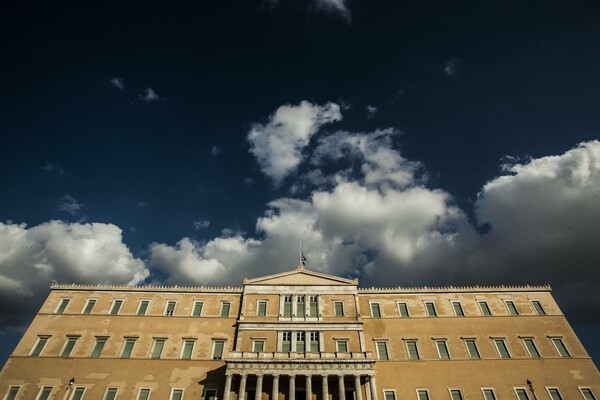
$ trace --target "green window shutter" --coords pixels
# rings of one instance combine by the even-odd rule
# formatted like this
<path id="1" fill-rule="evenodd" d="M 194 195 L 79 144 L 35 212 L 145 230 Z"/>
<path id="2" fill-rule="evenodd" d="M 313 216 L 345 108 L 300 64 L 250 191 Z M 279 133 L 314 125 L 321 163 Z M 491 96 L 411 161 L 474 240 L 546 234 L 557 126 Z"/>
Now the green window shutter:
<path id="1" fill-rule="evenodd" d="M 135 339 L 131 338 L 127 338 L 129 339 L 126 339 L 124 347 L 121 356 L 121 358 L 126 359 L 131 357 L 132 351 L 135 343 Z"/>
<path id="2" fill-rule="evenodd" d="M 305 297 L 303 296 L 298 296 L 297 299 L 297 304 L 296 315 L 299 316 L 304 316 L 305 314 Z"/>
<path id="3" fill-rule="evenodd" d="M 483 389 L 484 400 L 496 400 L 496 398 L 493 390 L 491 389 Z"/>
<path id="4" fill-rule="evenodd" d="M 181 358 L 184 359 L 191 359 L 193 349 L 194 345 L 194 341 L 190 340 L 186 340 L 185 342 L 184 340 L 184 345 Z"/>
<path id="5" fill-rule="evenodd" d="M 256 352 L 263 352 L 264 350 L 264 341 L 260 340 L 258 340 L 253 342 L 253 351 Z"/>
<path id="6" fill-rule="evenodd" d="M 529 400 L 527 393 L 525 389 L 516 389 L 516 393 L 517 397 L 518 400 Z"/>
<path id="7" fill-rule="evenodd" d="M 501 358 L 507 358 L 505 359 L 511 358 L 505 343 L 504 340 L 498 339 L 494 340 L 494 341 L 497 347 L 499 354 Z"/>
<path id="8" fill-rule="evenodd" d="M 376 342 L 378 354 L 380 360 L 389 360 L 389 358 L 387 348 L 387 343 L 385 342 Z"/>
<path id="9" fill-rule="evenodd" d="M 309 315 L 312 317 L 317 317 L 318 315 L 318 307 L 317 296 L 310 296 L 310 302 Z"/>
<path id="10" fill-rule="evenodd" d="M 371 303 L 371 316 L 374 318 L 381 318 L 381 312 L 379 303 Z"/>
<path id="11" fill-rule="evenodd" d="M 154 343 L 153 349 L 151 354 L 151 358 L 154 359 L 160 359 L 163 348 L 165 343 L 165 339 L 156 339 Z"/>
<path id="12" fill-rule="evenodd" d="M 104 400 L 115 400 L 117 392 L 117 388 L 108 388 L 105 395 Z"/>
<path id="13" fill-rule="evenodd" d="M 429 400 L 429 396 L 427 391 L 425 390 L 419 390 L 418 393 L 418 400 Z"/>
<path id="14" fill-rule="evenodd" d="M 403 317 L 409 317 L 408 308 L 406 303 L 398 303 L 398 307 L 400 316 Z"/>
<path id="15" fill-rule="evenodd" d="M 71 399 L 72 400 L 81 400 L 83 397 L 85 390 L 85 388 L 77 387 L 79 388 L 76 388 Z"/>
<path id="16" fill-rule="evenodd" d="M 192 316 L 197 317 L 201 316 L 203 306 L 203 302 L 202 302 L 196 301 L 198 302 L 194 302 L 194 307 L 192 312 Z"/>
<path id="17" fill-rule="evenodd" d="M 221 304 L 221 309 L 220 316 L 223 317 L 229 317 L 230 309 L 230 303 L 228 302 L 224 302 L 222 303 Z"/>
<path id="18" fill-rule="evenodd" d="M 338 341 L 337 344 L 337 351 L 345 353 L 348 352 L 348 345 L 347 341 Z"/>
<path id="19" fill-rule="evenodd" d="M 446 342 L 444 341 L 436 341 L 436 345 L 438 350 L 440 359 L 450 359 L 450 357 Z"/>
<path id="20" fill-rule="evenodd" d="M 90 356 L 92 358 L 99 358 L 103 349 L 104 346 L 107 340 L 106 338 L 97 338 L 96 341 L 95 345 Z"/>
<path id="21" fill-rule="evenodd" d="M 512 301 L 506 301 L 507 308 L 509 312 L 509 315 L 513 315 L 514 316 L 519 315 L 519 313 L 514 302 Z"/>
<path id="22" fill-rule="evenodd" d="M 37 342 L 33 350 L 30 355 L 30 356 L 37 357 L 40 355 L 48 340 L 48 337 L 39 337 Z"/>
<path id="23" fill-rule="evenodd" d="M 414 360 L 418 360 L 419 356 L 417 344 L 415 341 L 409 341 L 405 344 L 407 344 L 408 356 L 409 354 L 409 359 Z"/>
<path id="24" fill-rule="evenodd" d="M 524 343 L 531 358 L 540 358 L 540 355 L 537 349 L 533 340 L 534 339 L 523 339 Z"/>
<path id="25" fill-rule="evenodd" d="M 116 315 L 118 314 L 120 309 L 123 302 L 122 300 L 115 300 L 112 307 L 110 311 L 110 315 Z"/>
<path id="26" fill-rule="evenodd" d="M 174 301 L 169 301 L 167 304 L 166 310 L 165 313 L 166 316 L 172 316 L 174 315 L 174 311 L 176 306 L 176 302 Z"/>
<path id="27" fill-rule="evenodd" d="M 560 338 L 553 338 L 552 340 L 560 356 L 566 358 L 570 357 L 570 354 L 565 346 L 563 342 Z"/>
<path id="28" fill-rule="evenodd" d="M 548 390 L 551 400 L 562 400 L 562 398 L 558 389 L 556 388 L 549 388 Z"/>
<path id="29" fill-rule="evenodd" d="M 61 357 L 69 357 L 76 343 L 77 339 L 78 338 L 71 337 L 67 339 L 67 342 L 62 352 L 61 353 Z"/>
<path id="30" fill-rule="evenodd" d="M 581 388 L 581 392 L 584 399 L 585 400 L 596 400 L 591 389 L 592 388 Z"/>
<path id="31" fill-rule="evenodd" d="M 427 315 L 430 317 L 436 317 L 437 315 L 437 314 L 434 303 L 432 302 L 427 302 L 426 305 Z"/>
<path id="32" fill-rule="evenodd" d="M 138 316 L 142 316 L 146 315 L 147 310 L 149 303 L 150 302 L 146 300 L 142 300 L 140 303 L 140 305 L 137 314 Z"/>
<path id="33" fill-rule="evenodd" d="M 463 399 L 460 390 L 450 390 L 451 400 L 461 400 Z"/>
<path id="34" fill-rule="evenodd" d="M 96 303 L 96 301 L 95 299 L 91 299 L 87 301 L 85 309 L 84 308 L 83 314 L 90 314 Z"/>
<path id="35" fill-rule="evenodd" d="M 534 300 L 532 303 L 535 310 L 538 315 L 546 315 L 546 313 L 541 304 L 539 301 Z"/>
<path id="36" fill-rule="evenodd" d="M 150 393 L 150 389 L 140 389 L 139 395 L 138 396 L 138 400 L 148 400 Z"/>
<path id="37" fill-rule="evenodd" d="M 216 341 L 214 342 L 213 355 L 212 359 L 222 359 L 224 346 L 224 342 L 222 341 Z"/>
<path id="38" fill-rule="evenodd" d="M 20 388 L 19 386 L 11 386 L 6 397 L 6 400 L 15 400 L 18 392 Z"/>
<path id="39" fill-rule="evenodd" d="M 266 316 L 267 302 L 265 301 L 259 301 L 258 304 L 257 312 L 257 316 Z"/>
<path id="40" fill-rule="evenodd" d="M 62 299 L 60 304 L 57 310 L 56 309 L 56 314 L 63 314 L 70 301 L 70 299 Z"/>
<path id="41" fill-rule="evenodd" d="M 466 345 L 469 355 L 471 359 L 480 359 L 480 355 L 477 348 L 475 340 L 466 340 Z"/>
<path id="42" fill-rule="evenodd" d="M 455 315 L 458 316 L 464 316 L 464 312 L 460 302 L 453 302 L 452 304 L 454 309 Z"/>
<path id="43" fill-rule="evenodd" d="M 334 310 L 335 316 L 340 317 L 344 315 L 343 308 L 343 302 L 334 302 Z"/>
<path id="44" fill-rule="evenodd" d="M 395 395 L 393 391 L 384 391 L 385 400 L 395 400 Z"/>
<path id="45" fill-rule="evenodd" d="M 183 395 L 183 391 L 181 390 L 173 390 L 171 398 L 171 400 L 182 400 Z"/>
<path id="46" fill-rule="evenodd" d="M 492 316 L 491 311 L 486 301 L 479 301 L 479 305 L 483 316 Z"/>

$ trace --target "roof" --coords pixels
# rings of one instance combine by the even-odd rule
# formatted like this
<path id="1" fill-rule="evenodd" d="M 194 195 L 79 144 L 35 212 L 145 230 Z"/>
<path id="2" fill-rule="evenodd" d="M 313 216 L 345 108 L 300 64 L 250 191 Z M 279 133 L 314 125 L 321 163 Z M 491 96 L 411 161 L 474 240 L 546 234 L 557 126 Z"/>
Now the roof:
<path id="1" fill-rule="evenodd" d="M 351 280 L 327 274 L 317 272 L 306 269 L 304 266 L 300 265 L 296 269 L 289 271 L 279 273 L 250 279 L 246 278 L 243 283 L 246 285 L 312 285 L 316 286 L 331 285 L 337 285 L 358 286 L 358 280 L 356 279 Z"/>

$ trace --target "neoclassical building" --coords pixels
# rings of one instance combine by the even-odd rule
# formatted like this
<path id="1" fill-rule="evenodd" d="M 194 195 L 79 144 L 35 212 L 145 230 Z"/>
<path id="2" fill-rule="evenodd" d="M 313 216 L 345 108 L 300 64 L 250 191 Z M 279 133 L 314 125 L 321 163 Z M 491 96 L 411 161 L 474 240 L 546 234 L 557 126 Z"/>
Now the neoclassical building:
<path id="1" fill-rule="evenodd" d="M 82 285 L 52 284 L 49 296 L 0 373 L 0 395 L 5 400 L 569 400 L 597 400 L 600 393 L 600 374 L 551 295 L 550 286 L 484 287 L 358 288 L 358 281 L 314 272 L 301 266 L 291 271 L 245 280 L 241 288 Z"/>

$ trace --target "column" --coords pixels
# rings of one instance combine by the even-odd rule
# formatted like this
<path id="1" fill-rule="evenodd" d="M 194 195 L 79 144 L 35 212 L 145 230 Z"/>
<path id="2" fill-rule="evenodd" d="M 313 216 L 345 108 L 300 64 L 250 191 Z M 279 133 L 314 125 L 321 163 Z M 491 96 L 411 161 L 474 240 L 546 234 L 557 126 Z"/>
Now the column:
<path id="1" fill-rule="evenodd" d="M 368 379 L 367 379 L 364 384 L 365 388 L 365 392 L 366 396 L 365 395 L 366 400 L 372 400 L 371 398 L 370 383 Z"/>
<path id="2" fill-rule="evenodd" d="M 246 395 L 246 384 L 247 376 L 245 373 L 241 375 L 240 383 L 239 385 L 238 400 L 244 400 Z"/>
<path id="3" fill-rule="evenodd" d="M 327 400 L 329 399 L 328 384 L 328 375 L 323 375 L 322 378 L 322 395 L 323 399 L 321 400 Z"/>
<path id="4" fill-rule="evenodd" d="M 232 374 L 227 374 L 225 384 L 223 396 L 223 400 L 230 400 L 230 396 L 232 379 Z"/>
<path id="5" fill-rule="evenodd" d="M 362 394 L 361 387 L 360 376 L 359 375 L 355 375 L 354 377 L 355 381 L 355 399 L 358 400 L 362 400 Z"/>
<path id="6" fill-rule="evenodd" d="M 289 389 L 288 400 L 295 400 L 295 377 L 294 375 L 290 375 L 289 378 Z"/>
<path id="7" fill-rule="evenodd" d="M 345 400 L 345 390 L 344 379 L 344 375 L 338 375 L 339 396 L 339 400 Z"/>
<path id="8" fill-rule="evenodd" d="M 305 381 L 306 387 L 306 393 L 305 391 L 306 396 L 306 400 L 312 400 L 312 384 L 311 375 L 306 375 L 306 383 Z"/>
<path id="9" fill-rule="evenodd" d="M 254 400 L 261 400 L 262 396 L 262 390 L 263 376 L 262 374 L 258 374 L 256 379 L 255 398 Z"/>
<path id="10" fill-rule="evenodd" d="M 369 377 L 370 386 L 371 396 L 371 400 L 377 400 L 377 393 L 375 377 L 376 376 L 372 375 L 370 376 Z"/>
<path id="11" fill-rule="evenodd" d="M 279 375 L 273 375 L 272 390 L 271 399 L 269 400 L 278 400 L 279 396 Z"/>

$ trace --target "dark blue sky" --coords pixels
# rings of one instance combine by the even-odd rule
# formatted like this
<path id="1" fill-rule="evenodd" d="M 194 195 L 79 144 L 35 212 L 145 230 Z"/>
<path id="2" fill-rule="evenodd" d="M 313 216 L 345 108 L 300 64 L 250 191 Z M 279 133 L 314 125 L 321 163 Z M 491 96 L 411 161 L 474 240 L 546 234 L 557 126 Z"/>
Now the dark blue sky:
<path id="1" fill-rule="evenodd" d="M 295 267 L 297 241 L 306 241 L 310 268 L 361 278 L 361 282 L 387 285 L 552 283 L 561 306 L 595 360 L 600 359 L 600 297 L 576 299 L 581 290 L 598 291 L 598 230 L 590 226 L 599 219 L 600 167 L 596 159 L 600 125 L 600 7 L 592 2 L 409 3 L 397 1 L 267 0 L 263 1 L 211 2 L 19 3 L 5 13 L 0 29 L 3 53 L 0 105 L 0 221 L 4 221 L 0 247 L 0 320 L 6 328 L 0 333 L 0 365 L 12 350 L 22 330 L 45 297 L 50 280 L 86 282 L 140 283 L 144 281 L 241 284 L 241 277 Z M 302 120 L 311 126 L 293 146 L 301 160 L 283 171 L 281 183 L 273 175 L 275 149 L 248 138 L 253 129 L 263 138 L 288 138 L 301 131 L 274 116 L 288 105 L 294 122 Z M 365 213 L 355 220 L 355 211 L 381 207 L 388 217 Z M 376 137 L 373 132 L 388 127 L 395 132 Z M 450 251 L 438 237 L 457 242 Z M 387 173 L 410 175 L 404 183 Z M 336 116 L 315 123 L 328 110 Z M 420 188 L 422 197 L 402 197 Z M 576 173 L 586 166 L 585 179 Z M 366 171 L 378 172 L 372 180 Z M 369 200 L 361 203 L 359 191 Z"/>

